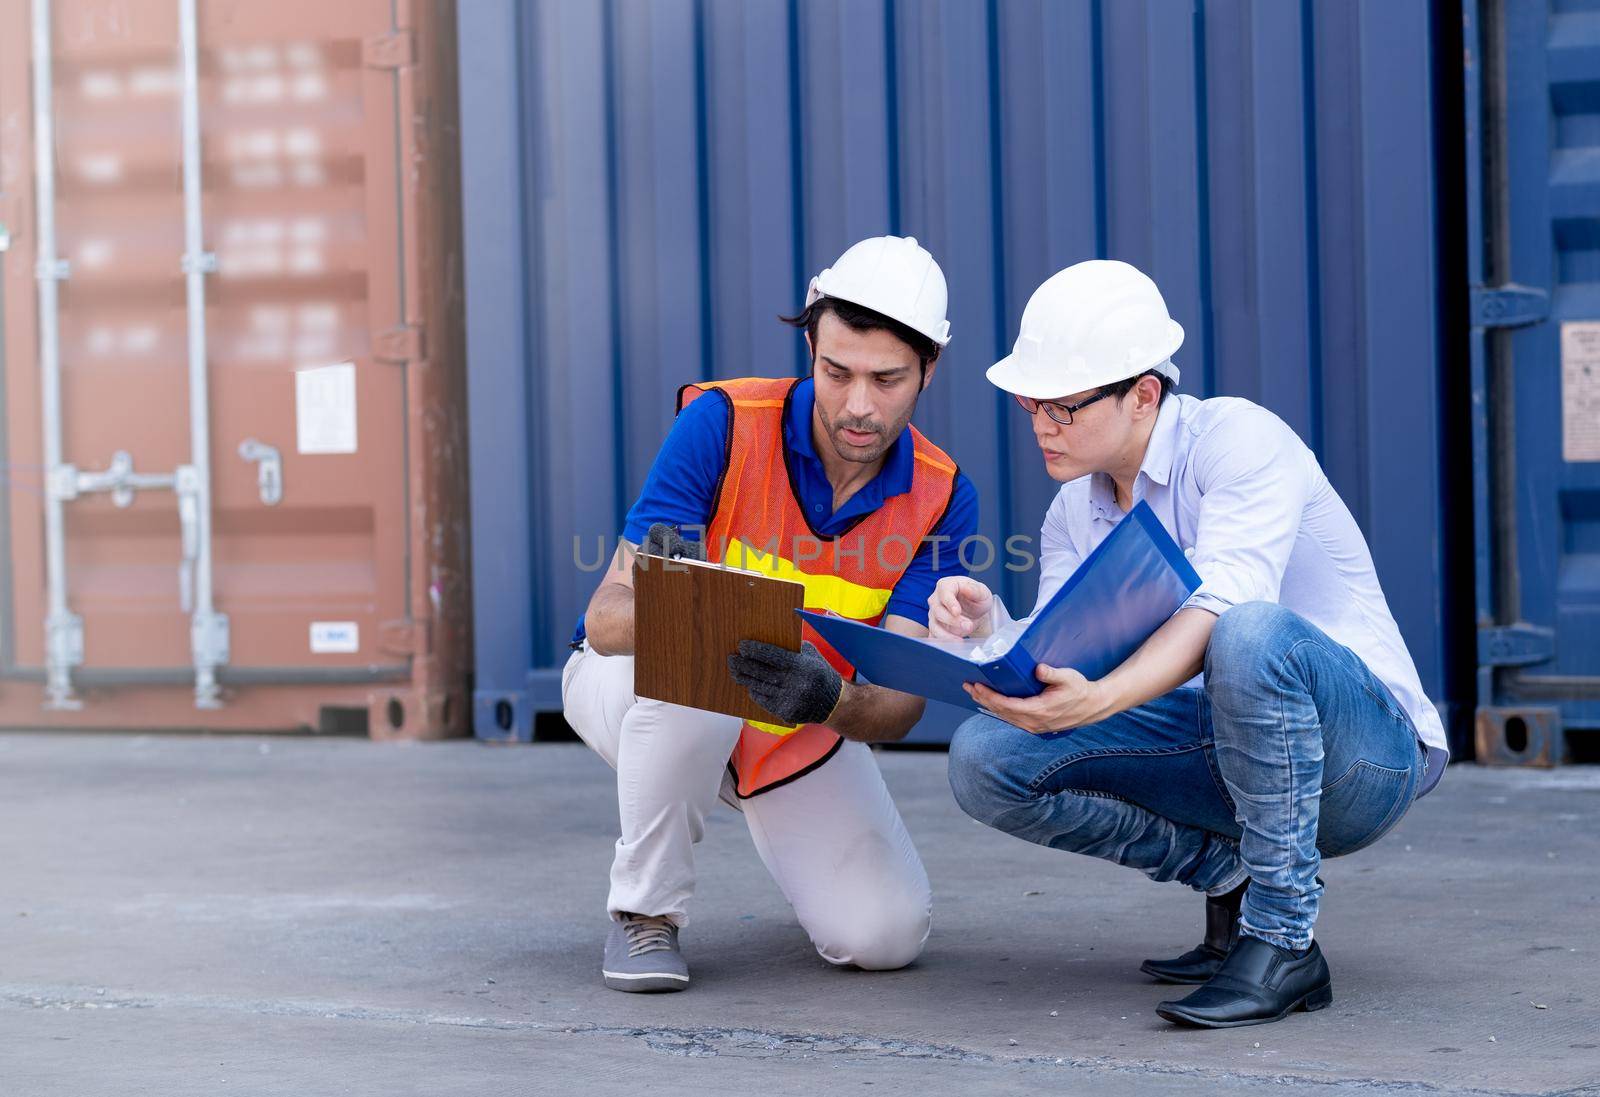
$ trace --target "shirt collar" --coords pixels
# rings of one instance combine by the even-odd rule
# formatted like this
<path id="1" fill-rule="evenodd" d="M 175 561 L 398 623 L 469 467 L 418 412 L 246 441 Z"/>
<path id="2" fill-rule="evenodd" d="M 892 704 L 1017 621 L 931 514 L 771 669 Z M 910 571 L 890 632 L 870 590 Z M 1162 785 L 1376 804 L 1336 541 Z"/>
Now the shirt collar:
<path id="1" fill-rule="evenodd" d="M 822 466 L 812 442 L 811 426 L 815 400 L 813 379 L 808 377 L 800 381 L 792 391 L 784 427 L 786 445 L 792 453 Z M 911 491 L 914 469 L 914 447 L 908 426 L 891 445 L 882 469 L 861 491 L 872 489 L 880 492 L 883 499 Z"/>
<path id="2" fill-rule="evenodd" d="M 1180 427 L 1179 400 L 1170 396 L 1162 401 L 1156 424 L 1148 441 L 1145 456 L 1139 472 L 1165 487 L 1169 482 L 1176 455 L 1177 438 Z"/>
<path id="3" fill-rule="evenodd" d="M 1142 461 L 1139 474 L 1163 486 L 1168 485 L 1176 455 L 1177 438 L 1180 427 L 1179 401 L 1174 397 L 1163 400 Z M 1123 513 L 1117 505 L 1113 481 L 1108 474 L 1096 473 L 1091 476 L 1090 500 L 1098 516 L 1113 521 L 1119 520 Z M 1135 498 L 1139 497 L 1135 478 Z"/>

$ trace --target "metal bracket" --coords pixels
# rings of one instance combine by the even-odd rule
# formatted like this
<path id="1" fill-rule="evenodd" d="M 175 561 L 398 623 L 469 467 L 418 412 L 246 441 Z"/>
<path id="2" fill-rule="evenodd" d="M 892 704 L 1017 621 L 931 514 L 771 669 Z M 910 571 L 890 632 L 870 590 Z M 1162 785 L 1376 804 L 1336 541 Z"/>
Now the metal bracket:
<path id="1" fill-rule="evenodd" d="M 230 637 L 229 620 L 226 614 L 214 612 L 208 614 L 196 614 L 191 621 L 192 658 L 197 666 L 213 667 L 227 665 L 230 654 Z"/>
<path id="2" fill-rule="evenodd" d="M 218 266 L 218 262 L 216 254 L 212 252 L 202 252 L 197 255 L 193 254 L 184 254 L 181 258 L 180 265 L 183 273 L 188 274 L 198 272 L 204 274 L 216 273 Z"/>
<path id="3" fill-rule="evenodd" d="M 426 656 L 432 653 L 432 630 L 429 620 L 415 620 L 410 617 L 380 622 L 378 630 L 378 648 L 380 652 L 403 656 Z"/>
<path id="4" fill-rule="evenodd" d="M 283 488 L 282 463 L 279 448 L 261 442 L 253 438 L 242 440 L 238 448 L 238 454 L 243 460 L 258 462 L 258 486 L 261 503 L 270 506 L 276 505 L 282 500 Z"/>
<path id="5" fill-rule="evenodd" d="M 200 489 L 200 484 L 197 470 L 194 465 L 185 464 L 177 466 L 174 473 L 173 490 L 180 495 L 197 495 Z"/>
<path id="6" fill-rule="evenodd" d="M 1547 292 L 1538 288 L 1509 283 L 1498 286 L 1474 286 L 1471 291 L 1471 312 L 1473 325 L 1488 328 L 1513 328 L 1537 323 L 1549 318 L 1550 300 Z"/>
<path id="7" fill-rule="evenodd" d="M 50 471 L 47 477 L 46 489 L 50 498 L 63 501 L 70 501 L 77 498 L 79 477 L 77 468 L 70 464 L 60 464 Z"/>
<path id="8" fill-rule="evenodd" d="M 171 474 L 141 474 L 134 470 L 132 457 L 127 451 L 115 451 L 108 469 L 94 472 L 74 472 L 75 480 L 70 494 L 60 494 L 60 498 L 69 499 L 85 493 L 108 492 L 117 508 L 125 508 L 131 505 L 137 490 L 172 490 L 175 485 L 175 476 Z"/>
<path id="9" fill-rule="evenodd" d="M 38 281 L 64 281 L 70 278 L 70 262 L 63 259 L 49 260 L 41 258 L 35 262 L 35 276 Z"/>
<path id="10" fill-rule="evenodd" d="M 378 333 L 373 337 L 373 355 L 376 360 L 397 364 L 419 361 L 423 358 L 423 329 L 421 325 L 412 324 L 394 327 Z"/>
<path id="11" fill-rule="evenodd" d="M 396 69 L 412 65 L 415 57 L 414 38 L 410 30 L 399 30 L 392 32 L 371 36 L 362 41 L 362 62 L 364 67 L 379 69 Z"/>
<path id="12" fill-rule="evenodd" d="M 1554 630 L 1525 624 L 1481 628 L 1478 633 L 1478 660 L 1480 665 L 1501 666 L 1527 666 L 1545 662 L 1555 658 Z"/>
<path id="13" fill-rule="evenodd" d="M 191 612 L 194 605 L 194 571 L 199 552 L 199 502 L 200 484 L 197 469 L 191 465 L 179 465 L 174 473 L 174 490 L 178 497 L 181 544 L 181 560 L 179 565 L 180 607 L 185 614 Z"/>
<path id="14" fill-rule="evenodd" d="M 83 661 L 84 643 L 84 630 L 81 616 L 68 612 L 50 617 L 46 624 L 48 645 L 55 661 L 61 665 L 71 667 L 81 665 Z"/>
<path id="15" fill-rule="evenodd" d="M 84 650 L 84 633 L 82 617 L 69 611 L 59 611 L 48 616 L 46 622 L 46 645 L 49 671 L 46 684 L 44 705 L 46 709 L 72 711 L 82 709 L 82 702 L 75 694 L 71 678 L 71 668 L 82 665 Z"/>

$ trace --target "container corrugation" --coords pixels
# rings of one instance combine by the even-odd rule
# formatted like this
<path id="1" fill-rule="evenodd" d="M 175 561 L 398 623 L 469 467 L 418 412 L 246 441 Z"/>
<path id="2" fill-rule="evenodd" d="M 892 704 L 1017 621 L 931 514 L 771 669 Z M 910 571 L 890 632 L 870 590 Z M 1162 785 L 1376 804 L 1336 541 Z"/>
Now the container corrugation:
<path id="1" fill-rule="evenodd" d="M 1573 754 L 1594 758 L 1600 737 L 1567 733 L 1600 731 L 1600 6 L 1589 0 L 1530 3 L 1464 0 L 1467 52 L 1469 265 L 1473 296 L 1470 354 L 1473 404 L 1478 622 L 1477 748 L 1493 761 L 1547 765 Z"/>
<path id="2" fill-rule="evenodd" d="M 183 0 L 41 0 L 0 6 L 0 217 L 9 229 L 3 287 L 7 539 L 0 725 L 15 726 L 174 727 L 284 729 L 369 723 L 374 735 L 437 736 L 463 729 L 470 656 L 458 158 L 454 5 L 373 0 L 194 5 L 198 188 L 185 190 Z M 81 619 L 81 659 L 52 657 L 47 515 L 54 496 L 61 501 L 65 610 Z M 190 321 L 203 315 L 208 442 L 197 458 L 191 426 Z M 62 469 L 47 470 L 48 333 L 58 333 Z M 213 258 L 200 308 L 189 303 L 186 262 L 188 200 L 199 203 L 199 247 Z M 120 452 L 135 474 L 155 476 L 124 498 L 92 489 L 87 477 L 115 467 Z M 64 269 L 53 314 L 34 269 L 51 228 Z M 195 670 L 202 644 L 215 660 L 221 695 L 204 708 Z M 53 128 L 49 179 L 35 165 L 36 125 Z M 207 545 L 214 603 L 227 632 L 203 617 Z M 68 673 L 68 695 L 51 691 L 49 666 Z M 43 58 L 29 50 L 35 25 L 46 33 Z"/>
<path id="3" fill-rule="evenodd" d="M 916 416 L 923 431 L 954 455 L 980 491 L 986 536 L 1034 535 L 1052 492 L 1026 423 L 982 375 L 1008 349 L 1028 294 L 1055 269 L 1098 255 L 1129 260 L 1155 277 L 1188 337 L 1179 357 L 1186 392 L 1248 396 L 1279 412 L 1313 447 L 1368 536 L 1382 581 L 1430 695 L 1447 708 L 1454 698 L 1443 518 L 1447 432 L 1442 429 L 1432 12 L 1426 5 L 854 0 L 565 4 L 500 0 L 461 8 L 477 634 L 475 729 L 484 738 L 527 738 L 533 712 L 557 709 L 565 643 L 596 579 L 580 570 L 616 532 L 671 421 L 675 388 L 696 378 L 793 374 L 807 368 L 801 341 L 775 318 L 800 306 L 808 279 L 857 238 L 888 232 L 915 236 L 935 253 L 949 278 L 953 341 Z M 993 567 L 980 574 L 1016 605 L 1031 604 L 1035 578 Z M 920 738 L 948 735 L 947 712 L 924 722 Z"/>

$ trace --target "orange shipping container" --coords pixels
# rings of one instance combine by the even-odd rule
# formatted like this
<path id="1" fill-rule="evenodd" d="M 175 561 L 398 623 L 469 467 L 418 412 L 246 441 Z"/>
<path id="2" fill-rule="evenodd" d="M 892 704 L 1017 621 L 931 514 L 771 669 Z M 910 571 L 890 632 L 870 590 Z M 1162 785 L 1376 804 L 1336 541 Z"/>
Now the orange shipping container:
<path id="1" fill-rule="evenodd" d="M 0 0 L 0 369 L 7 471 L 0 500 L 0 725 L 244 729 L 344 728 L 366 716 L 373 735 L 434 736 L 464 731 L 470 647 L 454 5 L 423 0 Z"/>

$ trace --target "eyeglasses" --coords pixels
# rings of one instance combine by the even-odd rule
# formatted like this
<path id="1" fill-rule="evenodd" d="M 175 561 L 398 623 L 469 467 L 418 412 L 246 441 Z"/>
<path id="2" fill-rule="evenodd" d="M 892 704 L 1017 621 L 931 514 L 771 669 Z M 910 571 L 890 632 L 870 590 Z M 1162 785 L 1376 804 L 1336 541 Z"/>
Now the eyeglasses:
<path id="1" fill-rule="evenodd" d="M 1097 393 L 1074 404 L 1067 404 L 1057 401 L 1041 401 L 1018 395 L 1014 397 L 1018 404 L 1031 416 L 1042 406 L 1050 420 L 1062 425 L 1071 425 L 1075 413 L 1096 402 L 1112 395 L 1111 389 L 1103 389 Z"/>

